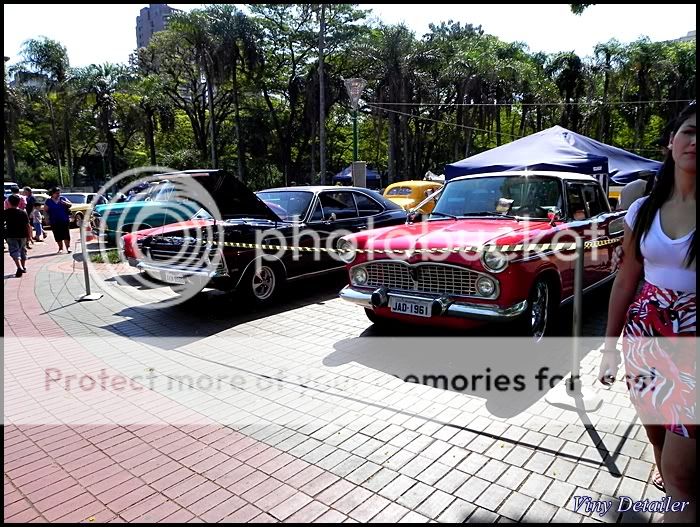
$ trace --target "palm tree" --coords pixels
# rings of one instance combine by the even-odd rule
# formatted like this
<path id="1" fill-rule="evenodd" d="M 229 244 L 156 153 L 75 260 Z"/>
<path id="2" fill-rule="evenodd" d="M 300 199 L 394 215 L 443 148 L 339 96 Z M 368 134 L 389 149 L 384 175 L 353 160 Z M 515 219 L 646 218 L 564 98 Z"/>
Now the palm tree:
<path id="1" fill-rule="evenodd" d="M 221 83 L 230 78 L 232 83 L 235 129 L 237 148 L 238 175 L 241 180 L 245 180 L 246 169 L 245 156 L 245 148 L 241 131 L 242 127 L 240 113 L 240 92 L 239 71 L 255 75 L 262 62 L 262 57 L 258 48 L 258 30 L 253 20 L 244 13 L 231 5 L 225 4 L 219 4 L 208 7 L 205 11 L 210 18 L 210 29 L 212 36 L 213 49 L 211 54 L 215 68 L 216 77 Z"/>
<path id="2" fill-rule="evenodd" d="M 131 71 L 128 67 L 118 64 L 105 63 L 101 65 L 93 65 L 75 70 L 75 81 L 77 89 L 81 92 L 87 94 L 88 101 L 92 104 L 92 108 L 100 134 L 107 144 L 107 154 L 111 176 L 116 174 L 115 144 L 114 131 L 116 124 L 113 120 L 113 114 L 116 107 L 115 94 L 134 80 Z"/>
<path id="3" fill-rule="evenodd" d="M 4 70 L 3 95 L 4 115 L 4 141 L 7 166 L 7 174 L 10 181 L 15 181 L 15 157 L 13 137 L 16 128 L 17 120 L 17 116 L 19 113 L 19 100 L 14 89 L 8 86 L 7 81 L 7 73 L 5 64 L 10 57 L 5 57 Z"/>
<path id="4" fill-rule="evenodd" d="M 70 182 L 73 182 L 73 170 L 70 143 L 70 120 L 72 113 L 69 107 L 69 94 L 67 88 L 69 77 L 69 61 L 66 48 L 58 42 L 45 37 L 40 37 L 36 39 L 30 39 L 24 42 L 20 53 L 23 59 L 15 70 L 15 74 L 22 78 L 27 78 L 33 81 L 31 88 L 36 93 L 41 93 L 49 111 L 51 121 L 53 141 L 56 152 L 59 181 L 63 180 L 56 117 L 56 102 L 63 102 L 63 111 L 62 118 L 64 146 L 65 150 L 64 155 L 68 168 Z"/>

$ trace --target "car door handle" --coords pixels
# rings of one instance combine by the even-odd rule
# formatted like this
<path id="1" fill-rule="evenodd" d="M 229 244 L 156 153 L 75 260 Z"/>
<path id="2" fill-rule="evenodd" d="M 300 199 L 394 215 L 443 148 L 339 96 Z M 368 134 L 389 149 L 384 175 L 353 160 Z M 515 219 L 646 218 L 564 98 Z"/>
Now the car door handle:
<path id="1" fill-rule="evenodd" d="M 368 228 L 368 225 L 365 224 L 363 225 L 356 226 L 356 229 L 359 230 L 364 230 Z"/>

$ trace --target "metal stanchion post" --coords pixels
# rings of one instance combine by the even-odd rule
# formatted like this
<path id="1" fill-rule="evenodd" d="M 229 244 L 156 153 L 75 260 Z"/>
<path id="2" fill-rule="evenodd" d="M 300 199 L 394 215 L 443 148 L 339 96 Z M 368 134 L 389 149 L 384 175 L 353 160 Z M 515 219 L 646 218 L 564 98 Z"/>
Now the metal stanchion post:
<path id="1" fill-rule="evenodd" d="M 588 412 L 597 410 L 603 401 L 596 392 L 590 389 L 583 389 L 581 384 L 579 348 L 582 335 L 582 313 L 583 281 L 585 252 L 584 243 L 582 237 L 576 237 L 576 255 L 574 273 L 573 326 L 572 353 L 572 361 L 571 376 L 566 382 L 561 384 L 550 391 L 544 399 L 550 404 L 567 409 L 580 410 Z"/>
<path id="2" fill-rule="evenodd" d="M 572 395 L 581 393 L 580 366 L 579 349 L 580 339 L 582 336 L 582 308 L 583 286 L 584 258 L 585 258 L 583 238 L 579 237 L 576 240 L 576 256 L 574 272 L 574 288 L 573 311 L 573 335 L 572 366 L 571 375 L 568 388 Z"/>
<path id="3" fill-rule="evenodd" d="M 99 299 L 104 295 L 101 293 L 91 293 L 90 280 L 88 266 L 88 256 L 86 234 L 86 218 L 81 223 L 80 229 L 81 235 L 81 251 L 82 255 L 85 286 L 86 294 L 76 299 L 76 301 L 90 301 Z"/>

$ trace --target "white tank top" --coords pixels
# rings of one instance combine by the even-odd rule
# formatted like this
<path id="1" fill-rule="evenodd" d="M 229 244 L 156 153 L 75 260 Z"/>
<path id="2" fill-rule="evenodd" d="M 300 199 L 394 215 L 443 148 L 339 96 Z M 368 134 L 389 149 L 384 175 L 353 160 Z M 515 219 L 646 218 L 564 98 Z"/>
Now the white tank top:
<path id="1" fill-rule="evenodd" d="M 683 237 L 674 240 L 668 237 L 661 228 L 660 212 L 656 212 L 650 231 L 643 237 L 640 245 L 644 264 L 644 276 L 646 281 L 660 288 L 692 293 L 696 293 L 696 269 L 694 261 L 690 267 L 686 267 L 686 259 L 695 229 Z M 625 222 L 632 230 L 636 220 L 639 209 L 647 198 L 646 196 L 635 201 L 630 207 L 625 216 Z"/>

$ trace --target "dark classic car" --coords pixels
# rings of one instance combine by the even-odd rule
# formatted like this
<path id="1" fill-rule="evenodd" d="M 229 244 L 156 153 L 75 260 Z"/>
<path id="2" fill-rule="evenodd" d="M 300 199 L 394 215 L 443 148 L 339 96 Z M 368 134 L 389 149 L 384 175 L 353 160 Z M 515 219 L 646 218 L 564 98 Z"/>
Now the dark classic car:
<path id="1" fill-rule="evenodd" d="M 581 237 L 585 243 L 583 287 L 587 290 L 612 280 L 611 261 L 613 249 L 621 243 L 623 212 L 612 212 L 600 183 L 591 176 L 571 173 L 534 171 L 493 173 L 465 176 L 449 181 L 440 192 L 433 212 L 427 217 L 404 226 L 350 235 L 341 241 L 340 248 L 347 251 L 349 285 L 341 291 L 341 298 L 364 307 L 369 319 L 377 324 L 391 321 L 466 329 L 487 322 L 517 322 L 520 332 L 540 338 L 552 330 L 559 305 L 572 299 L 574 275 L 572 242 Z"/>
<path id="2" fill-rule="evenodd" d="M 131 264 L 152 274 L 159 274 L 163 281 L 173 284 L 189 284 L 229 291 L 235 290 L 249 295 L 255 303 L 265 303 L 273 298 L 284 282 L 343 268 L 344 264 L 333 252 L 342 236 L 367 229 L 404 224 L 406 212 L 374 191 L 355 187 L 303 186 L 270 189 L 254 193 L 234 177 L 227 176 L 223 171 L 206 171 L 209 178 L 220 179 L 223 183 L 205 185 L 218 190 L 213 195 L 223 221 L 203 220 L 184 222 L 179 229 L 177 223 L 143 237 L 131 236 L 124 245 Z M 253 245 L 276 246 L 263 251 Z"/>

